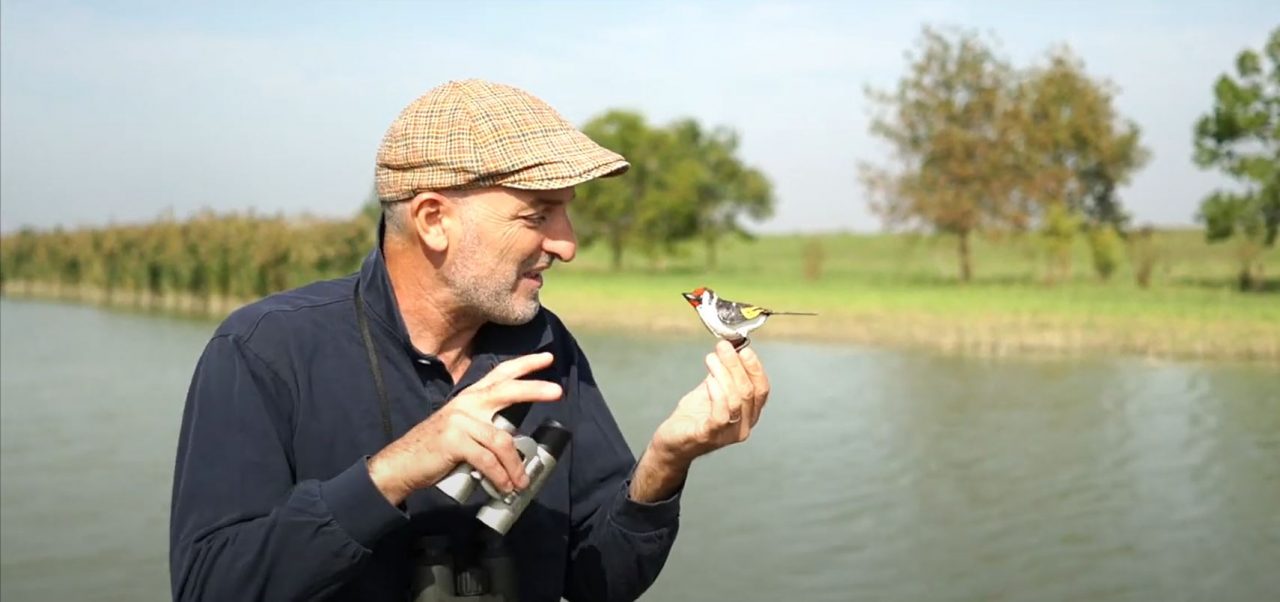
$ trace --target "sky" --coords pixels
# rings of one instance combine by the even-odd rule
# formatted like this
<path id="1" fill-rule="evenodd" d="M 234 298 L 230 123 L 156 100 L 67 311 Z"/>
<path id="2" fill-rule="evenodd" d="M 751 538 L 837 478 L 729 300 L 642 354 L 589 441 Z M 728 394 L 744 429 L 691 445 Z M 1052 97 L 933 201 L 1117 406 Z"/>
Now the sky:
<path id="1" fill-rule="evenodd" d="M 1083 60 L 1088 72 L 1117 86 L 1116 109 L 1139 125 L 1152 159 L 1119 194 L 1137 222 L 1171 227 L 1192 224 L 1200 198 L 1229 180 L 1192 164 L 1192 123 L 1211 108 L 1212 83 L 1245 47 L 1260 48 L 1269 31 L 1280 24 L 1280 8 L 1263 1 L 1066 2 L 535 2 L 75 2 L 2 0 L 0 4 L 0 231 L 149 221 L 169 212 L 181 219 L 203 209 L 341 217 L 353 215 L 370 192 L 377 146 L 393 118 L 413 99 L 447 80 L 478 77 L 518 86 L 542 98 L 579 126 L 610 107 L 639 110 L 655 125 L 686 116 L 739 131 L 741 158 L 774 181 L 777 203 L 774 219 L 755 227 L 762 232 L 875 231 L 882 225 L 870 212 L 856 175 L 859 162 L 886 163 L 890 150 L 870 133 L 866 87 L 891 88 L 907 69 L 905 56 L 925 26 L 977 28 L 998 40 L 1000 52 L 1019 67 L 1036 63 L 1053 45 L 1066 44 Z"/>

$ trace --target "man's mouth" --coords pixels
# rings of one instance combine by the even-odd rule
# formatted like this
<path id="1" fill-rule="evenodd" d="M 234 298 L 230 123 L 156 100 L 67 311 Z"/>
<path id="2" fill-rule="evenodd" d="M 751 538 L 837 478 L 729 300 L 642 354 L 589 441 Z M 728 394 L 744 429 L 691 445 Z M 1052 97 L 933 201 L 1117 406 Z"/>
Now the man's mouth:
<path id="1" fill-rule="evenodd" d="M 527 279 L 535 283 L 540 286 L 543 282 L 542 272 L 546 270 L 549 266 L 537 268 L 525 272 L 520 276 L 524 279 Z"/>
<path id="2" fill-rule="evenodd" d="M 543 284 L 543 278 L 542 273 L 551 267 L 553 262 L 553 258 L 545 256 L 536 261 L 533 267 L 521 273 L 519 277 L 523 280 L 526 279 L 532 282 L 539 287 Z"/>

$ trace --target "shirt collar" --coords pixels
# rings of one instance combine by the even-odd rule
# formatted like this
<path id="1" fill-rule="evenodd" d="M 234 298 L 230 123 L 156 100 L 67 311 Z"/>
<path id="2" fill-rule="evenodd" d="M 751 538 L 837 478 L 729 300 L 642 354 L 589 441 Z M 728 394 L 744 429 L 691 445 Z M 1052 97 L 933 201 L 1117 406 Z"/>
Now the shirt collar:
<path id="1" fill-rule="evenodd" d="M 359 272 L 359 291 L 371 316 L 389 330 L 410 357 L 425 357 L 412 344 L 395 296 L 382 249 L 386 223 L 379 221 L 376 244 L 366 257 Z M 518 356 L 537 352 L 548 348 L 554 340 L 554 333 L 546 309 L 542 308 L 530 323 L 511 326 L 487 323 L 478 330 L 473 348 L 473 359 L 485 355 L 493 356 L 494 364 Z"/>

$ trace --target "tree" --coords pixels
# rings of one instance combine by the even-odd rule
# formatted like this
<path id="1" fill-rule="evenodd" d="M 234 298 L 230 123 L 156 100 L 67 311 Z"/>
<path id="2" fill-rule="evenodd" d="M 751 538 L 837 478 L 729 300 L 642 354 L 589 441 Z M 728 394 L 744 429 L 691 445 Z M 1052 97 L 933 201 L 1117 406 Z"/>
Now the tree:
<path id="1" fill-rule="evenodd" d="M 1090 79 L 1080 60 L 1065 45 L 1049 51 L 1046 65 L 1029 69 L 1018 88 L 1021 137 L 1024 142 L 1023 167 L 1030 185 L 1025 192 L 1041 201 L 1042 206 L 1061 202 L 1084 217 L 1090 227 L 1109 224 L 1123 231 L 1129 219 L 1116 194 L 1116 189 L 1149 160 L 1149 153 L 1140 143 L 1140 130 L 1132 120 L 1122 120 L 1113 107 L 1114 89 L 1108 81 Z"/>
<path id="2" fill-rule="evenodd" d="M 376 181 L 372 186 L 362 202 L 360 209 L 354 220 L 366 224 L 372 229 L 376 237 L 376 229 L 381 220 L 384 207 L 377 194 Z"/>
<path id="3" fill-rule="evenodd" d="M 600 179 L 585 183 L 579 193 L 586 201 L 572 204 L 579 235 L 585 245 L 591 244 L 598 239 L 603 239 L 609 246 L 613 270 L 621 269 L 624 250 L 637 235 L 640 229 L 640 207 L 652 193 L 653 182 L 660 169 L 657 147 L 660 143 L 657 135 L 640 113 L 623 110 L 611 110 L 587 122 L 582 131 L 599 144 L 621 154 L 629 160 L 631 167 L 625 177 L 614 179 Z"/>
<path id="4" fill-rule="evenodd" d="M 1080 227 L 1080 221 L 1076 213 L 1062 203 L 1053 203 L 1048 207 L 1042 220 L 1040 232 L 1043 238 L 1049 267 L 1045 282 L 1051 285 L 1069 278 L 1072 267 L 1071 255 L 1076 233 Z"/>
<path id="5" fill-rule="evenodd" d="M 1150 225 L 1145 225 L 1130 235 L 1128 242 L 1130 261 L 1133 266 L 1134 278 L 1139 287 L 1143 289 L 1150 288 L 1151 280 L 1163 253 L 1156 239 L 1154 227 Z"/>
<path id="6" fill-rule="evenodd" d="M 1109 280 L 1118 267 L 1123 250 L 1123 242 L 1115 227 L 1110 224 L 1104 224 L 1089 230 L 1089 243 L 1095 271 L 1101 280 L 1105 282 Z"/>
<path id="7" fill-rule="evenodd" d="M 661 266 L 667 257 L 683 253 L 679 244 L 696 236 L 698 232 L 698 191 L 704 180 L 702 162 L 694 148 L 671 127 L 651 129 L 650 143 L 639 155 L 627 157 L 633 164 L 638 162 L 646 165 L 646 184 L 643 196 L 634 199 L 632 236 L 628 240 L 628 244 L 648 258 L 650 266 Z M 625 176 L 616 183 L 625 187 Z"/>
<path id="8" fill-rule="evenodd" d="M 120 228 L 109 226 L 101 230 L 94 232 L 95 248 L 95 255 L 99 260 L 98 285 L 102 287 L 107 304 L 113 302 L 115 293 L 122 285 L 122 237 Z"/>
<path id="9" fill-rule="evenodd" d="M 1132 121 L 1121 120 L 1113 106 L 1113 90 L 1109 82 L 1090 79 L 1082 64 L 1065 45 L 1049 51 L 1046 65 L 1029 69 L 1018 85 L 1016 109 L 1009 113 L 1017 123 L 1022 151 L 1019 157 L 1021 166 L 1020 193 L 1035 200 L 1045 228 L 1054 228 L 1070 221 L 1063 211 L 1082 216 L 1077 222 L 1088 232 L 1094 268 L 1104 281 L 1115 269 L 1114 256 L 1117 248 L 1110 237 L 1126 227 L 1129 217 L 1122 207 L 1115 190 L 1149 159 L 1149 153 L 1139 142 L 1140 130 Z M 1062 256 L 1052 252 L 1050 273 L 1065 276 Z M 1072 233 L 1058 231 L 1057 236 L 1064 237 L 1068 248 Z"/>
<path id="10" fill-rule="evenodd" d="M 970 245 L 971 235 L 987 228 L 1026 224 L 1029 210 L 1013 192 L 1017 171 L 1015 130 L 1009 116 L 1013 71 L 976 33 L 961 30 L 950 36 L 926 27 L 916 53 L 908 53 L 909 71 L 892 93 L 868 89 L 867 96 L 883 110 L 872 121 L 871 132 L 890 143 L 899 166 L 897 171 L 863 164 L 861 178 L 873 200 L 872 208 L 887 224 L 923 227 L 957 236 L 960 280 L 968 282 L 973 273 Z"/>
<path id="11" fill-rule="evenodd" d="M 41 272 L 41 264 L 43 252 L 46 245 L 42 242 L 44 238 L 31 227 L 27 226 L 21 229 L 15 234 L 3 238 L 4 244 L 4 249 L 0 256 L 0 261 L 3 265 L 3 272 L 5 281 L 18 280 L 24 281 L 26 292 L 30 292 L 32 285 L 47 274 Z"/>
<path id="12" fill-rule="evenodd" d="M 680 243 L 700 237 L 707 249 L 708 263 L 714 268 L 716 245 L 727 235 L 748 235 L 742 224 L 745 219 L 765 219 L 773 212 L 772 186 L 762 172 L 745 165 L 737 155 L 738 135 L 728 128 L 706 129 L 692 119 L 680 119 L 664 127 L 651 127 L 641 114 L 629 111 L 611 110 L 589 121 L 582 130 L 598 143 L 625 156 L 633 167 L 623 177 L 597 180 L 584 184 L 579 195 L 583 200 L 572 205 L 580 239 L 587 245 L 603 239 L 610 248 L 612 268 L 620 270 L 625 249 L 636 249 L 652 259 L 676 253 Z"/>
<path id="13" fill-rule="evenodd" d="M 1065 45 L 1049 51 L 1046 64 L 1018 71 L 993 52 L 990 44 L 969 30 L 944 33 L 926 27 L 907 74 L 892 93 L 869 90 L 868 95 L 882 110 L 872 121 L 871 132 L 891 143 L 898 165 L 896 170 L 862 165 L 862 180 L 873 198 L 872 207 L 888 224 L 914 226 L 957 235 L 961 281 L 973 277 L 969 240 L 973 232 L 1025 231 L 1037 218 L 1059 246 L 1069 245 L 1073 233 L 1059 231 L 1062 224 L 1079 222 L 1092 229 L 1107 225 L 1121 229 L 1128 220 L 1115 191 L 1148 159 L 1136 125 L 1119 117 L 1112 104 L 1114 92 L 1108 82 L 1091 79 L 1080 62 Z M 1061 276 L 1063 265 L 1059 256 L 1050 272 Z M 1108 261 L 1095 257 L 1095 266 L 1107 265 Z"/>
<path id="14" fill-rule="evenodd" d="M 1211 113 L 1201 117 L 1195 124 L 1195 163 L 1202 168 L 1217 168 L 1240 182 L 1242 189 L 1235 191 L 1216 190 L 1202 201 L 1197 219 L 1206 225 L 1206 239 L 1212 243 L 1235 238 L 1239 240 L 1239 287 L 1244 290 L 1255 288 L 1261 281 L 1260 256 L 1265 248 L 1274 246 L 1280 226 L 1280 27 L 1270 33 L 1263 52 L 1268 65 L 1264 65 L 1263 56 L 1250 49 L 1243 50 L 1236 58 L 1236 75 L 1222 74 L 1214 86 L 1214 107 Z"/>
<path id="15" fill-rule="evenodd" d="M 683 180 L 673 185 L 686 191 L 681 197 L 695 206 L 696 228 L 705 248 L 707 269 L 717 268 L 716 248 L 719 242 L 726 236 L 735 235 L 749 239 L 750 233 L 742 226 L 743 219 L 762 220 L 772 216 L 774 201 L 772 185 L 762 172 L 744 164 L 738 156 L 739 136 L 733 129 L 721 127 L 707 131 L 691 118 L 674 122 L 670 127 L 682 160 L 691 168 Z M 678 170 L 672 170 L 677 174 L 686 174 Z"/>

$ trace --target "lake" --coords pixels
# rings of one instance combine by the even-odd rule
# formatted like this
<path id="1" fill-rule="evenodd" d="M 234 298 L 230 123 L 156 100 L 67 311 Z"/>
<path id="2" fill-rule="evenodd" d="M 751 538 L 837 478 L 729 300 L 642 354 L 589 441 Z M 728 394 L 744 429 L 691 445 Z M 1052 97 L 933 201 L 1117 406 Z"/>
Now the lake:
<path id="1" fill-rule="evenodd" d="M 1159 362 L 1133 358 L 987 359 L 770 340 L 766 329 L 754 343 L 769 371 L 775 389 L 760 426 L 749 441 L 697 461 L 684 494 L 681 534 L 664 572 L 643 600 L 879 600 L 1242 600 L 1280 600 L 1280 367 L 1243 364 Z M 4 600 L 168 600 L 167 525 L 173 457 L 187 381 L 214 323 L 70 305 L 3 299 L 0 310 L 0 597 Z M 678 398 L 701 378 L 710 338 L 577 334 L 632 448 L 638 451 Z"/>

